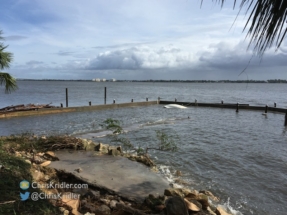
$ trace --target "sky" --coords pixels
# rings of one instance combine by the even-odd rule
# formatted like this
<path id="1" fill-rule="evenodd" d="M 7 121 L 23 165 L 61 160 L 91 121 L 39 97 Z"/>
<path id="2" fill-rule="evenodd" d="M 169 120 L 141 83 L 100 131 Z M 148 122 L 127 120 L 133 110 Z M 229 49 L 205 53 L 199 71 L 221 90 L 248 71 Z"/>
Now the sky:
<path id="1" fill-rule="evenodd" d="M 267 50 L 262 58 L 253 54 L 252 45 L 248 50 L 249 39 L 243 29 L 248 17 L 244 9 L 238 14 L 239 9 L 237 5 L 233 10 L 233 1 L 229 1 L 222 7 L 217 3 L 205 0 L 201 7 L 201 0 L 95 0 L 11 0 L 1 2 L 0 15 L 0 28 L 3 32 L 4 44 L 10 46 L 5 50 L 13 53 L 13 61 L 9 69 L 4 70 L 17 78 L 42 79 L 88 79 L 99 78 L 129 80 L 153 79 L 200 80 L 248 80 L 287 79 L 287 40 L 284 40 L 279 50 L 275 51 L 274 46 Z"/>

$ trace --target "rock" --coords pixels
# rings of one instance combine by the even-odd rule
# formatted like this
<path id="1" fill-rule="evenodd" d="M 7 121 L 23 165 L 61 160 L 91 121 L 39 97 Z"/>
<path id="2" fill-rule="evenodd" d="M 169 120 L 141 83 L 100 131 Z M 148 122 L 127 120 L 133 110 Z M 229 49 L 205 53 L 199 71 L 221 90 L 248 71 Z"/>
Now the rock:
<path id="1" fill-rule="evenodd" d="M 94 151 L 95 149 L 96 144 L 92 141 L 91 140 L 83 139 L 82 138 L 83 147 L 84 149 L 90 151 Z"/>
<path id="2" fill-rule="evenodd" d="M 42 156 L 46 153 L 40 152 L 35 155 Z"/>
<path id="3" fill-rule="evenodd" d="M 179 189 L 183 187 L 183 186 L 175 183 L 171 183 L 170 186 L 171 187 L 175 189 Z"/>
<path id="4" fill-rule="evenodd" d="M 78 172 L 79 173 L 83 171 L 82 168 L 78 167 L 80 168 L 75 169 L 74 171 Z"/>
<path id="5" fill-rule="evenodd" d="M 215 213 L 218 215 L 232 215 L 230 213 L 226 212 L 226 211 L 222 206 L 218 206 L 216 209 Z"/>
<path id="6" fill-rule="evenodd" d="M 47 151 L 46 153 L 45 151 L 44 157 L 45 157 L 50 160 L 54 161 L 58 161 L 59 159 L 59 158 L 55 156 L 55 153 L 51 151 Z"/>
<path id="7" fill-rule="evenodd" d="M 108 151 L 109 145 L 107 144 L 99 143 L 99 144 L 95 146 L 95 151 L 98 151 L 105 154 L 109 152 Z"/>
<path id="8" fill-rule="evenodd" d="M 119 202 L 115 200 L 111 200 L 109 205 L 111 209 L 112 209 L 116 208 L 116 204 Z"/>
<path id="9" fill-rule="evenodd" d="M 166 215 L 189 215 L 188 210 L 186 206 L 185 202 L 182 197 L 177 196 L 173 196 L 166 200 L 165 204 L 166 208 Z"/>
<path id="10" fill-rule="evenodd" d="M 119 203 L 124 205 L 131 206 L 131 203 L 126 203 L 121 200 L 119 200 Z"/>
<path id="11" fill-rule="evenodd" d="M 178 196 L 183 197 L 185 196 L 184 193 L 188 193 L 187 190 L 188 189 L 176 188 L 167 188 L 169 189 L 165 189 L 164 194 L 166 196 Z"/>
<path id="12" fill-rule="evenodd" d="M 110 146 L 109 145 L 108 150 L 110 150 L 114 149 L 120 152 L 120 153 L 124 153 L 122 151 L 122 147 L 120 146 Z"/>
<path id="13" fill-rule="evenodd" d="M 16 151 L 15 152 L 15 156 L 17 157 L 21 157 L 22 156 L 20 152 Z"/>
<path id="14" fill-rule="evenodd" d="M 66 192 L 62 194 L 62 202 L 72 208 L 72 213 L 74 214 L 78 214 L 78 209 L 80 202 L 80 195 L 74 193 L 68 192 Z"/>
<path id="15" fill-rule="evenodd" d="M 30 154 L 32 153 L 27 152 L 23 152 L 25 153 L 22 153 L 22 157 L 29 158 L 27 159 L 31 159 L 34 157 Z"/>
<path id="16" fill-rule="evenodd" d="M 52 151 L 47 151 L 47 153 L 46 151 L 44 155 L 48 156 L 55 157 L 55 153 Z"/>
<path id="17" fill-rule="evenodd" d="M 165 197 L 164 196 L 160 196 L 156 197 L 152 194 L 150 194 L 145 200 L 146 205 L 151 208 L 154 209 L 158 208 L 157 206 L 161 205 L 165 205 L 164 204 Z"/>
<path id="18" fill-rule="evenodd" d="M 100 202 L 101 202 L 105 204 L 105 205 L 109 205 L 110 201 L 111 200 L 103 199 L 101 197 Z"/>
<path id="19" fill-rule="evenodd" d="M 203 211 L 195 212 L 191 212 L 192 215 L 212 215 L 206 210 L 201 210 Z"/>
<path id="20" fill-rule="evenodd" d="M 45 160 L 42 160 L 44 159 L 39 156 L 37 155 L 33 157 L 33 162 L 37 164 L 43 163 Z"/>
<path id="21" fill-rule="evenodd" d="M 59 207 L 60 212 L 64 212 L 66 209 L 63 207 Z"/>
<path id="22" fill-rule="evenodd" d="M 186 199 L 184 199 L 186 205 L 188 209 L 189 210 L 195 212 L 197 212 L 201 210 L 201 208 L 196 205 L 198 204 L 194 204 L 194 203 L 189 201 Z"/>
<path id="23" fill-rule="evenodd" d="M 63 213 L 63 215 L 69 215 L 69 211 L 67 210 L 66 209 Z"/>
<path id="24" fill-rule="evenodd" d="M 44 175 L 43 180 L 43 181 L 47 181 L 50 180 L 50 176 L 48 175 Z"/>
<path id="25" fill-rule="evenodd" d="M 51 161 L 46 161 L 42 163 L 39 165 L 43 167 L 50 165 Z"/>
<path id="26" fill-rule="evenodd" d="M 89 190 L 88 189 L 88 193 L 87 191 L 84 195 L 83 193 L 83 198 L 89 198 L 95 200 L 96 200 L 100 199 L 101 195 L 100 197 L 100 192 L 99 191 Z"/>
<path id="27" fill-rule="evenodd" d="M 216 202 L 219 202 L 220 199 L 212 194 L 210 191 L 204 190 L 203 191 L 199 191 L 199 193 L 202 193 L 206 195 L 212 200 Z"/>
<path id="28" fill-rule="evenodd" d="M 165 206 L 166 205 L 161 204 L 163 205 L 159 205 L 155 206 L 155 210 L 158 212 L 160 212 L 164 210 Z"/>
<path id="29" fill-rule="evenodd" d="M 44 178 L 44 174 L 40 171 L 35 170 L 35 171 L 32 172 L 32 176 L 35 181 L 39 181 Z"/>
<path id="30" fill-rule="evenodd" d="M 206 210 L 207 210 L 208 205 L 209 207 L 208 196 L 204 195 L 206 194 L 200 193 L 196 196 L 196 200 L 201 203 L 203 209 Z"/>
<path id="31" fill-rule="evenodd" d="M 95 214 L 100 215 L 110 215 L 111 214 L 111 210 L 108 206 L 104 205 L 102 205 L 95 210 Z"/>
<path id="32" fill-rule="evenodd" d="M 182 185 L 190 185 L 190 183 L 183 180 L 183 179 L 178 178 L 173 181 L 176 183 Z"/>
<path id="33" fill-rule="evenodd" d="M 136 157 L 136 161 L 144 164 L 147 166 L 152 167 L 157 165 L 146 155 L 147 156 L 138 156 Z"/>
<path id="34" fill-rule="evenodd" d="M 209 207 L 208 206 L 207 211 L 212 215 L 216 215 L 216 213 Z"/>
<path id="35" fill-rule="evenodd" d="M 31 161 L 27 159 L 24 161 L 29 164 L 31 164 Z"/>
<path id="36" fill-rule="evenodd" d="M 130 160 L 135 161 L 142 163 L 147 166 L 152 167 L 153 167 L 157 165 L 147 156 L 140 155 L 142 156 L 140 156 L 128 154 L 126 154 L 122 155 Z"/>
<path id="37" fill-rule="evenodd" d="M 85 197 L 86 194 L 90 192 L 89 189 L 83 188 L 75 188 L 71 191 L 74 193 L 79 194 L 84 197 Z"/>
<path id="38" fill-rule="evenodd" d="M 110 148 L 112 149 L 108 149 L 108 154 L 111 155 L 116 156 L 121 155 L 121 152 L 119 151 L 115 148 Z"/>
<path id="39" fill-rule="evenodd" d="M 91 203 L 87 203 L 87 202 L 81 205 L 81 207 L 82 210 L 87 210 L 93 213 L 95 213 L 96 209 L 95 205 Z M 80 202 L 83 203 L 83 202 L 84 201 Z"/>
<path id="40" fill-rule="evenodd" d="M 185 194 L 185 198 L 189 199 L 187 200 L 192 199 L 196 199 L 196 196 L 200 193 L 196 190 L 186 190 L 188 191 L 183 194 Z"/>
<path id="41" fill-rule="evenodd" d="M 178 170 L 176 170 L 175 174 L 177 177 L 182 176 L 182 172 Z"/>

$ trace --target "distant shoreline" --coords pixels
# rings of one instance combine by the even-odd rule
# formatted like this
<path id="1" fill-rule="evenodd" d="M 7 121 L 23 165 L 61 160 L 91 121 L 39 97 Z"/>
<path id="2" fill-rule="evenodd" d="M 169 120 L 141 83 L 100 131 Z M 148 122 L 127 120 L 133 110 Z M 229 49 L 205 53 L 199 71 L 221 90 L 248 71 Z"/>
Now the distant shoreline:
<path id="1" fill-rule="evenodd" d="M 104 82 L 150 82 L 154 83 L 154 82 L 173 83 L 287 83 L 287 80 L 283 79 L 279 79 L 261 80 L 153 80 L 149 79 L 151 80 L 122 80 L 110 81 L 108 80 Z M 17 81 L 61 81 L 80 82 L 95 82 L 97 81 L 79 79 L 80 80 L 75 80 L 55 79 L 17 79 Z"/>

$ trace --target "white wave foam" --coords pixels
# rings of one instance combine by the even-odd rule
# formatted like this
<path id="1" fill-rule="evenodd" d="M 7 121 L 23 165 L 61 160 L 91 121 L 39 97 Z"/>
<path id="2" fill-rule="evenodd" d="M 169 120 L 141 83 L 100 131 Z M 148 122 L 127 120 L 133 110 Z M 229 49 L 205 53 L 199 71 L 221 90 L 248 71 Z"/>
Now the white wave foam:
<path id="1" fill-rule="evenodd" d="M 224 205 L 219 205 L 221 206 L 227 211 L 231 213 L 233 215 L 244 215 L 239 211 L 234 209 L 230 204 L 230 196 L 227 200 L 228 201 L 223 204 Z"/>
<path id="2" fill-rule="evenodd" d="M 175 179 L 176 179 L 174 175 L 171 173 L 170 168 L 169 166 L 161 165 L 159 165 L 158 168 L 159 171 L 162 176 L 167 179 L 168 182 L 175 188 L 182 188 L 183 186 L 179 184 L 175 183 Z"/>

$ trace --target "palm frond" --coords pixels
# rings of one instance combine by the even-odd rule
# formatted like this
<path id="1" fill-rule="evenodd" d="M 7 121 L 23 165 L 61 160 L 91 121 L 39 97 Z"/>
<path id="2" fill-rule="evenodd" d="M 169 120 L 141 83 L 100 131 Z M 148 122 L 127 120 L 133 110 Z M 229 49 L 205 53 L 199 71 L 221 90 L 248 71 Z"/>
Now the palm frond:
<path id="1" fill-rule="evenodd" d="M 246 14 L 251 10 L 249 17 L 243 30 L 245 30 L 249 27 L 247 34 L 250 38 L 249 48 L 251 44 L 255 44 L 254 51 L 258 54 L 262 56 L 265 50 L 275 44 L 278 49 L 281 45 L 286 35 L 287 31 L 287 26 L 284 26 L 286 22 L 287 14 L 287 0 L 242 0 L 239 6 L 240 10 L 246 6 Z M 222 5 L 227 1 L 225 0 L 212 0 Z M 238 1 L 234 0 L 234 9 Z"/>
<path id="2" fill-rule="evenodd" d="M 1 41 L 0 43 L 0 69 L 9 68 L 11 62 L 13 58 L 13 54 L 9 52 L 5 51 L 5 49 L 9 46 L 5 46 Z M 2 32 L 0 29 L 0 41 L 5 39 L 2 36 Z"/>
<path id="3" fill-rule="evenodd" d="M 16 83 L 16 79 L 12 77 L 9 73 L 6 73 L 0 72 L 0 87 L 3 83 L 5 86 L 5 93 L 11 93 L 11 92 L 16 90 L 18 88 Z"/>
<path id="4" fill-rule="evenodd" d="M 12 53 L 3 51 L 8 47 L 6 46 L 1 46 L 1 43 L 0 45 L 0 69 L 9 68 L 10 66 L 11 60 L 12 62 L 13 57 Z"/>
<path id="5" fill-rule="evenodd" d="M 0 72 L 0 87 L 3 83 L 5 86 L 5 93 L 9 93 L 17 89 L 16 79 L 12 77 L 9 73 Z M 13 54 L 4 50 L 9 46 L 6 46 L 2 43 L 0 42 L 0 68 L 1 70 L 7 68 L 9 68 L 11 62 L 13 58 Z M 2 36 L 2 32 L 0 29 L 0 41 L 4 39 Z"/>

